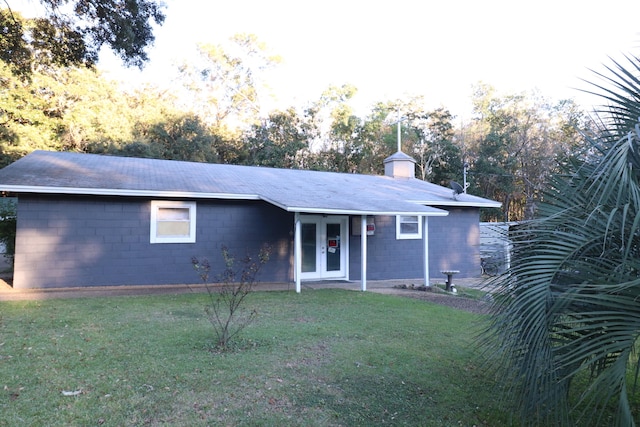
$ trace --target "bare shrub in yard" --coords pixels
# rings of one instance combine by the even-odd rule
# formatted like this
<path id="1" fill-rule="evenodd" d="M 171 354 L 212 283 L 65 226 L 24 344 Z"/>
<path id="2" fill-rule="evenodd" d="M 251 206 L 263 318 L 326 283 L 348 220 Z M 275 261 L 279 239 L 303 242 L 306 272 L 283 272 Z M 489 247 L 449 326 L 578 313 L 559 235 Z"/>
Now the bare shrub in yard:
<path id="1" fill-rule="evenodd" d="M 271 252 L 271 247 L 266 244 L 261 247 L 256 258 L 246 255 L 240 262 L 240 266 L 236 268 L 236 260 L 225 245 L 221 246 L 221 252 L 224 262 L 224 269 L 217 277 L 215 286 L 210 282 L 211 266 L 208 259 L 193 257 L 191 261 L 194 268 L 198 273 L 206 287 L 209 298 L 205 311 L 213 327 L 216 338 L 216 348 L 223 350 L 227 349 L 231 341 L 256 318 L 257 314 L 256 310 L 248 310 L 245 306 L 246 299 L 253 289 L 260 269 L 269 259 Z"/>

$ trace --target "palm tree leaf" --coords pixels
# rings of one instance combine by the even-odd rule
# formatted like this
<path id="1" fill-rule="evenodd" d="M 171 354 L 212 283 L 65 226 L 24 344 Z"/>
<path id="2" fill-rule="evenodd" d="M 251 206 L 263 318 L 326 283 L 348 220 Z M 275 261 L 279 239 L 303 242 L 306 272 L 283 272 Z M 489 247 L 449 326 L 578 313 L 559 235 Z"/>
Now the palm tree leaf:
<path id="1" fill-rule="evenodd" d="M 640 367 L 636 358 L 632 359 L 640 329 L 640 187 L 638 180 L 640 165 L 639 144 L 640 88 L 640 61 L 629 57 L 632 67 L 628 70 L 616 63 L 607 69 L 614 76 L 605 78 L 612 88 L 594 85 L 604 91 L 604 100 L 612 104 L 606 125 L 597 138 L 585 137 L 592 146 L 591 155 L 581 163 L 571 163 L 566 173 L 553 178 L 540 206 L 537 219 L 516 228 L 511 234 L 514 246 L 511 269 L 492 283 L 497 288 L 491 316 L 481 342 L 487 347 L 483 353 L 489 359 L 515 403 L 524 425 L 567 425 L 578 419 L 597 419 L 614 399 L 615 421 L 620 425 L 634 425 L 632 409 L 628 401 L 627 377 L 632 364 L 636 383 Z"/>

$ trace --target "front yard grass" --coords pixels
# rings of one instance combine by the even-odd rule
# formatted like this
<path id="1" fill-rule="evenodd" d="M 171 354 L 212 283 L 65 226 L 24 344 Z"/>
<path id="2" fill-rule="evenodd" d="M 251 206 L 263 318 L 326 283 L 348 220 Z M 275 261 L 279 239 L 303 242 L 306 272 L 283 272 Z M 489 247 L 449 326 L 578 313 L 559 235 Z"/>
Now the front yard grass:
<path id="1" fill-rule="evenodd" d="M 509 419 L 494 399 L 493 383 L 479 368 L 473 341 L 481 316 L 405 297 L 329 289 L 302 292 L 256 292 L 247 302 L 258 311 L 258 320 L 246 329 L 233 352 L 217 353 L 211 351 L 213 332 L 204 313 L 206 294 L 6 302 L 0 303 L 0 426 L 34 425 L 105 426 L 164 425 L 274 425 L 327 426 L 390 425 L 455 426 L 509 425 Z"/>

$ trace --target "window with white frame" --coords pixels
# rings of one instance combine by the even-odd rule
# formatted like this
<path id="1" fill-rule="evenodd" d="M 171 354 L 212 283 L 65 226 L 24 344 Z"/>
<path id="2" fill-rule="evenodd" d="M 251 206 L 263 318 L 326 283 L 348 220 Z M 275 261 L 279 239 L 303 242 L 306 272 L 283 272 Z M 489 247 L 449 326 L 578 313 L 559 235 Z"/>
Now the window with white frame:
<path id="1" fill-rule="evenodd" d="M 150 243 L 194 243 L 196 240 L 196 202 L 166 201 L 151 201 L 151 214 Z"/>
<path id="2" fill-rule="evenodd" d="M 421 217 L 417 216 L 411 216 L 398 215 L 396 218 L 396 239 L 422 239 L 422 224 Z"/>

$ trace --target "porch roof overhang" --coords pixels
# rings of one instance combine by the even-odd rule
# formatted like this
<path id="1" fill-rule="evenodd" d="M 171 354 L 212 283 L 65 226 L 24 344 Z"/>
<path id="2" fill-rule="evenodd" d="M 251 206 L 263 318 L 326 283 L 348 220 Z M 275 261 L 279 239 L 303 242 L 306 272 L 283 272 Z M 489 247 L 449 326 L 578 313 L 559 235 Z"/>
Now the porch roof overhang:
<path id="1" fill-rule="evenodd" d="M 419 204 L 423 203 L 426 205 L 446 207 L 465 207 L 488 208 L 499 208 L 503 205 L 501 203 L 484 199 L 477 197 L 472 196 L 470 197 L 465 197 L 465 200 L 442 200 L 435 202 L 431 200 L 412 200 L 412 202 Z"/>
<path id="2" fill-rule="evenodd" d="M 264 201 L 279 207 L 289 212 L 307 214 L 350 215 L 363 215 L 372 216 L 387 215 L 391 216 L 396 215 L 421 216 L 448 216 L 448 211 L 401 200 L 387 199 L 381 202 L 377 201 L 357 200 L 334 200 L 331 204 L 315 203 L 306 203 L 298 205 L 276 200 L 272 200 L 262 197 Z"/>
<path id="3" fill-rule="evenodd" d="M 428 206 L 455 207 L 465 207 L 488 208 L 500 208 L 503 203 L 496 201 L 480 197 L 465 193 L 454 195 L 453 191 L 447 192 L 450 194 L 439 192 L 437 196 L 432 193 L 427 197 L 421 197 L 424 193 L 419 192 L 417 189 L 407 193 L 407 201 Z M 427 186 L 434 186 L 430 183 L 426 183 Z"/>

